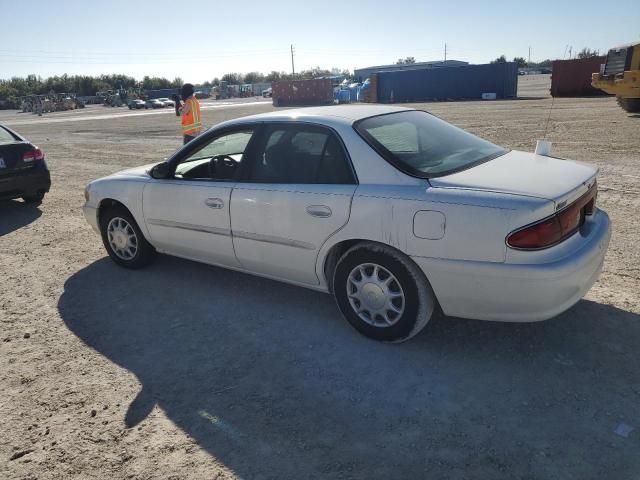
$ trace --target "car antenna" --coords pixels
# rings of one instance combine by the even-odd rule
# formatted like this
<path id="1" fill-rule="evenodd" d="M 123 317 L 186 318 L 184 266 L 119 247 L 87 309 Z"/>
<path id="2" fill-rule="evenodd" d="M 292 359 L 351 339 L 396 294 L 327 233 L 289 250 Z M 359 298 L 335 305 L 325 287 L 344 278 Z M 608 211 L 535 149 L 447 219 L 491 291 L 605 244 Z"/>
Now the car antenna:
<path id="1" fill-rule="evenodd" d="M 555 97 L 552 93 L 552 100 L 545 125 L 544 133 L 542 139 L 537 141 L 535 153 L 542 155 L 549 155 L 551 152 L 551 143 L 547 139 L 547 135 L 551 117 L 555 101 Z M 565 51 L 563 56 L 563 60 L 567 59 L 566 58 L 567 49 L 565 47 Z M 553 76 L 553 70 L 552 73 Z"/>

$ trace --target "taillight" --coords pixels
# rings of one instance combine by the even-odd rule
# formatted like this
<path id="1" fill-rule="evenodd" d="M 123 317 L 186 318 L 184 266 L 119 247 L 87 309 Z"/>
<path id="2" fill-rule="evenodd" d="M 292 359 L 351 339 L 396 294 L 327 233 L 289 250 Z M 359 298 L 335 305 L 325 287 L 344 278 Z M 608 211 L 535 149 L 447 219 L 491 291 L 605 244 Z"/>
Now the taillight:
<path id="1" fill-rule="evenodd" d="M 23 154 L 23 162 L 27 163 L 37 161 L 43 161 L 44 159 L 44 154 L 41 149 L 37 148 L 28 151 Z"/>
<path id="2" fill-rule="evenodd" d="M 562 240 L 562 230 L 560 222 L 557 215 L 525 228 L 514 232 L 508 236 L 507 243 L 510 247 L 521 249 L 537 249 L 552 245 Z"/>
<path id="3" fill-rule="evenodd" d="M 592 215 L 595 211 L 595 205 L 597 193 L 597 187 L 595 183 L 587 193 L 571 204 L 550 217 L 515 231 L 508 235 L 506 241 L 507 245 L 515 249 L 534 250 L 548 248 L 562 241 L 575 233 L 584 222 L 586 215 Z"/>

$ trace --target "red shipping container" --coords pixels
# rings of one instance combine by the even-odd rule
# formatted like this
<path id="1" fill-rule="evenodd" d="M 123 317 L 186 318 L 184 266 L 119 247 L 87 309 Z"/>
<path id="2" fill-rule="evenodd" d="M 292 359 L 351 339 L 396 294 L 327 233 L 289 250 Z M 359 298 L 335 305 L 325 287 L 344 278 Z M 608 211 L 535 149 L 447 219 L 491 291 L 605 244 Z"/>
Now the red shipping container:
<path id="1" fill-rule="evenodd" d="M 592 96 L 607 95 L 602 90 L 593 88 L 591 84 L 592 73 L 596 73 L 600 71 L 600 65 L 605 63 L 607 57 L 601 56 L 581 59 L 563 60 L 557 60 L 552 62 L 551 96 L 556 97 L 569 97 Z"/>
<path id="2" fill-rule="evenodd" d="M 333 104 L 334 99 L 332 82 L 328 79 L 316 79 L 312 80 L 277 81 L 272 83 L 272 90 L 273 106 L 279 106 L 310 105 L 324 105 Z"/>

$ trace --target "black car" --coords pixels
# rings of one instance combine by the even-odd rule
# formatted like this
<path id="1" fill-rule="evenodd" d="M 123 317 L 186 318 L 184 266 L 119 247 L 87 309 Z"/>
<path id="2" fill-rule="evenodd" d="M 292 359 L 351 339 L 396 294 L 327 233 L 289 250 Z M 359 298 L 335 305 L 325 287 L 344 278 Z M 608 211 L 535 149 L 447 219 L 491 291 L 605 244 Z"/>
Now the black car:
<path id="1" fill-rule="evenodd" d="M 38 203 L 42 201 L 45 194 L 49 191 L 51 183 L 49 171 L 46 164 L 42 150 L 9 128 L 0 125 L 0 200 L 21 198 L 28 203 Z"/>

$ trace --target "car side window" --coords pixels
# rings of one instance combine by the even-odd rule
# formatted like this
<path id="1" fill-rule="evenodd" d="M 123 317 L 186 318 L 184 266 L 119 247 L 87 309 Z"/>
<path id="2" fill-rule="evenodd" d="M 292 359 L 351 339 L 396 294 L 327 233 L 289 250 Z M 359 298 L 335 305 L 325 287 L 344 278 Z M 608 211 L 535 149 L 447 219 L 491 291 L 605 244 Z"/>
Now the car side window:
<path id="1" fill-rule="evenodd" d="M 248 181 L 258 183 L 299 184 L 356 184 L 349 162 L 342 145 L 334 133 L 330 129 L 309 125 L 273 125 L 267 127 L 260 147 L 257 151 L 256 160 L 251 169 L 248 176 Z"/>
<path id="2" fill-rule="evenodd" d="M 253 134 L 253 128 L 226 134 L 216 137 L 199 149 L 188 156 L 179 163 L 175 170 L 174 177 L 180 179 L 213 180 L 220 181 L 236 179 L 244 154 Z"/>

